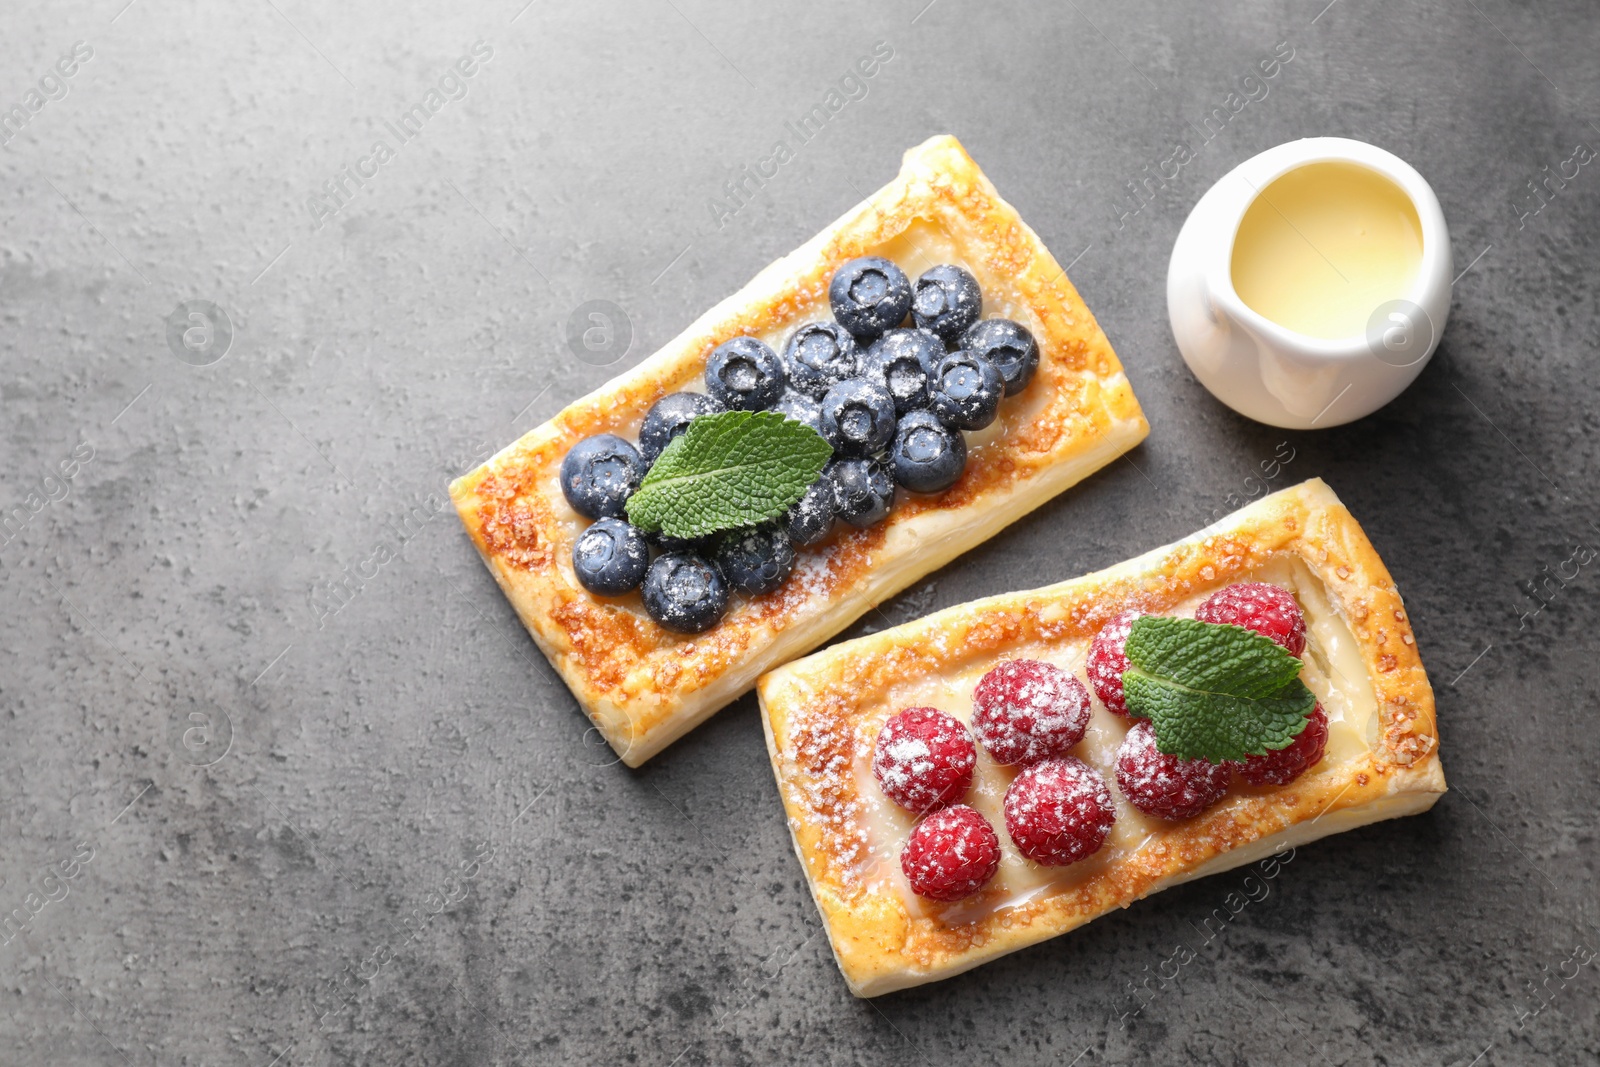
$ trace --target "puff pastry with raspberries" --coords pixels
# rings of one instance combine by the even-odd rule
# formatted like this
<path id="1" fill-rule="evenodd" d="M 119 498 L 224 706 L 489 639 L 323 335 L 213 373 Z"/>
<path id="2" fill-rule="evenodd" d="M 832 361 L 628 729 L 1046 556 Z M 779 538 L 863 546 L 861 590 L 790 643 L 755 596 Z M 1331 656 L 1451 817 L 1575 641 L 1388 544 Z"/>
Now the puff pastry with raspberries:
<path id="1" fill-rule="evenodd" d="M 1176 883 L 1261 860 L 1273 852 L 1376 821 L 1426 811 L 1445 790 L 1431 690 L 1400 595 L 1360 526 L 1325 483 L 1313 480 L 1264 498 L 1184 540 L 1096 573 L 1041 589 L 979 600 L 827 649 L 770 672 L 758 684 L 768 746 L 795 846 L 842 971 L 854 994 L 871 996 L 949 976 L 1068 930 Z M 1173 760 L 1154 749 L 1149 721 L 1121 714 L 1123 652 L 1132 617 L 1141 613 L 1244 626 L 1297 654 L 1317 708 L 1290 747 L 1238 763 Z"/>

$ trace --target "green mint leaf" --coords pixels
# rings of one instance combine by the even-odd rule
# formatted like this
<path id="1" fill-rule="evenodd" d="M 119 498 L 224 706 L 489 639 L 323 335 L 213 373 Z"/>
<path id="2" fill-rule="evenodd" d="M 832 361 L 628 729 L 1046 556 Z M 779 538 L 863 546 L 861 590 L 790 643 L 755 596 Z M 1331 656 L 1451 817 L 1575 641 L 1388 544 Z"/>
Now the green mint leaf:
<path id="1" fill-rule="evenodd" d="M 1131 666 L 1122 674 L 1128 709 L 1133 715 L 1152 719 L 1159 751 L 1185 759 L 1235 760 L 1286 747 L 1301 732 L 1315 704 L 1315 695 L 1297 678 L 1303 663 L 1270 639 L 1242 627 L 1178 618 L 1145 616 L 1135 620 L 1125 649 Z"/>
<path id="2" fill-rule="evenodd" d="M 804 495 L 832 454 L 831 446 L 810 427 L 772 411 L 731 411 L 695 418 L 681 435 L 668 444 L 626 506 L 629 523 L 648 532 L 660 531 L 670 537 L 695 538 L 726 530 L 753 525 L 781 515 Z"/>
<path id="3" fill-rule="evenodd" d="M 1152 719 L 1159 751 L 1184 759 L 1203 758 L 1213 762 L 1236 760 L 1289 746 L 1304 727 L 1315 704 L 1315 696 L 1298 678 L 1270 696 L 1250 698 L 1191 689 L 1131 668 L 1123 674 L 1124 691 L 1131 714 Z"/>
<path id="4" fill-rule="evenodd" d="M 1131 664 L 1152 675 L 1168 678 L 1184 687 L 1244 697 L 1262 697 L 1277 691 L 1299 675 L 1303 663 L 1269 638 L 1237 625 L 1201 622 L 1193 619 L 1158 616 L 1142 616 L 1133 623 L 1125 650 Z"/>

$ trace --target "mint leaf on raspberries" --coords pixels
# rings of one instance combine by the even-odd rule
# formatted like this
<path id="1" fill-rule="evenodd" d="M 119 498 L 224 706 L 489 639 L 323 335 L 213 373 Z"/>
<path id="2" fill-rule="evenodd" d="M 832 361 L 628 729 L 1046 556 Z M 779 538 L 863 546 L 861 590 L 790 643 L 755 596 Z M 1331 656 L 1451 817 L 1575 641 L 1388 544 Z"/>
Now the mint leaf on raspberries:
<path id="1" fill-rule="evenodd" d="M 663 451 L 625 507 L 630 524 L 648 532 L 659 531 L 673 538 L 693 538 L 753 525 L 779 516 L 802 497 L 832 454 L 831 446 L 810 427 L 772 411 L 730 411 L 696 417 Z"/>
<path id="2" fill-rule="evenodd" d="M 1203 758 L 1213 762 L 1239 759 L 1287 747 L 1304 728 L 1315 705 L 1315 696 L 1298 678 L 1302 662 L 1268 638 L 1240 626 L 1169 617 L 1143 616 L 1133 622 L 1126 646 L 1129 668 L 1121 675 L 1130 714 L 1152 719 L 1159 751 L 1182 759 Z"/>

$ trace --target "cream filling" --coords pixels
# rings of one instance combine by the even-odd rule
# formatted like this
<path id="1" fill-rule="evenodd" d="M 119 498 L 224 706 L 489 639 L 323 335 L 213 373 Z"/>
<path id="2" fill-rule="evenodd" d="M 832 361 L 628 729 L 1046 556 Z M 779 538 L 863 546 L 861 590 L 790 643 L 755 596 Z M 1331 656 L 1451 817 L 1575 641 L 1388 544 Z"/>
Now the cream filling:
<path id="1" fill-rule="evenodd" d="M 970 725 L 973 687 L 995 662 L 986 659 L 957 667 L 941 675 L 892 687 L 880 712 L 862 723 L 854 770 L 859 816 L 869 842 L 865 857 L 849 874 L 852 881 L 898 894 L 911 914 L 932 917 L 948 924 L 970 923 L 998 911 L 1018 907 L 1041 895 L 1075 886 L 1140 851 L 1172 824 L 1142 814 L 1124 799 L 1115 782 L 1114 757 L 1128 729 L 1127 721 L 1107 711 L 1094 697 L 1087 736 L 1069 754 L 1084 760 L 1105 776 L 1118 812 L 1104 847 L 1091 857 L 1066 867 L 1041 866 L 1023 858 L 1007 836 L 1002 808 L 1004 794 L 1017 770 L 997 765 L 979 746 L 973 784 L 964 801 L 988 818 L 1001 842 L 1001 867 L 987 887 L 1003 890 L 999 896 L 941 905 L 915 896 L 900 868 L 899 853 L 916 819 L 884 796 L 871 771 L 872 744 L 883 722 L 896 711 L 915 706 L 935 707 Z M 1302 678 L 1317 697 L 1329 719 L 1329 739 L 1323 760 L 1306 774 L 1339 774 L 1341 769 L 1365 760 L 1377 744 L 1379 727 L 1376 698 L 1351 630 L 1332 602 L 1321 580 L 1297 557 L 1280 557 L 1242 580 L 1264 581 L 1292 591 L 1301 605 L 1309 628 Z M 1045 660 L 1071 672 L 1094 694 L 1083 667 L 1089 641 L 1017 646 L 1007 657 Z M 1213 589 L 1180 602 L 1170 614 L 1189 618 Z M 1236 785 L 1218 807 L 1265 790 Z"/>

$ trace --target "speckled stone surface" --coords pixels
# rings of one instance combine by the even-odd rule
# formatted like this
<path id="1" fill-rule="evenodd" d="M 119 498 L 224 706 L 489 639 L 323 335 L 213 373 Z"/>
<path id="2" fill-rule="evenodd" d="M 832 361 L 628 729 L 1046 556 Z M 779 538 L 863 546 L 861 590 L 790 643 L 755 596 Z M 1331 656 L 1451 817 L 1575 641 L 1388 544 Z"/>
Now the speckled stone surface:
<path id="1" fill-rule="evenodd" d="M 20 1065 L 694 1063 L 1582 1064 L 1600 1060 L 1596 786 L 1597 309 L 1600 161 L 1530 191 L 1600 137 L 1593 5 L 1299 0 L 1231 5 L 971 3 L 738 5 L 679 0 L 597 4 L 100 0 L 7 4 L 0 22 L 0 108 L 28 120 L 0 149 L 0 598 L 0 912 L 28 919 L 0 945 L 0 1062 Z M 1135 453 L 870 615 L 855 633 L 985 594 L 1069 577 L 1187 534 L 1262 489 L 1262 464 L 1288 454 L 1271 486 L 1322 475 L 1359 516 L 1402 587 L 1436 688 L 1451 791 L 1432 812 L 1304 847 L 1257 900 L 1208 941 L 1199 930 L 1240 879 L 1228 874 L 1186 886 L 954 980 L 870 1002 L 852 1000 L 834 968 L 787 837 L 750 696 L 636 773 L 614 764 L 503 601 L 442 498 L 447 480 L 641 357 L 894 174 L 902 150 L 937 132 L 954 132 L 1064 263 L 1124 360 L 1154 431 Z M 1357 136 L 1398 152 L 1435 185 L 1450 224 L 1459 279 L 1442 348 L 1412 389 L 1376 416 L 1331 431 L 1286 433 L 1245 422 L 1206 395 L 1180 361 L 1165 320 L 1166 257 L 1185 214 L 1208 184 L 1259 149 L 1312 133 Z M 587 300 L 626 309 L 594 351 L 566 339 Z M 1184 141 L 1195 159 L 1142 203 L 1127 194 Z M 723 189 L 782 143 L 784 161 L 739 203 Z M 804 142 L 789 127 L 833 88 L 844 106 Z M 1293 56 L 1270 81 L 1242 81 L 1282 45 Z M 852 74 L 875 46 L 893 51 L 868 80 Z"/>

